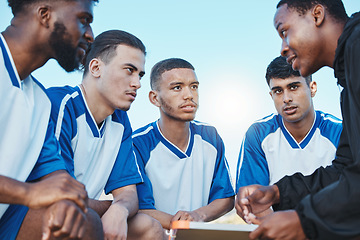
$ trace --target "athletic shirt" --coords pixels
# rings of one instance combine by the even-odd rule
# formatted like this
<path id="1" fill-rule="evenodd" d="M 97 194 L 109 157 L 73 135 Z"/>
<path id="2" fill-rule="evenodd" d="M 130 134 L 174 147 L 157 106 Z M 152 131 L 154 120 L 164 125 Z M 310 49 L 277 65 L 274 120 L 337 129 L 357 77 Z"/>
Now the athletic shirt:
<path id="1" fill-rule="evenodd" d="M 142 182 L 142 178 L 133 152 L 132 141 L 131 135 L 132 131 L 126 111 L 117 110 L 105 119 L 100 128 L 97 125 L 88 107 L 84 97 L 79 87 L 75 87 L 66 86 L 47 89 L 53 105 L 51 116 L 56 124 L 55 136 L 59 141 L 61 148 L 61 153 L 69 171 L 76 179 L 84 184 L 90 198 L 98 199 L 103 191 L 107 194 L 113 190 L 125 186 Z"/>
<path id="2" fill-rule="evenodd" d="M 3 36 L 0 34 L 0 113 L 0 175 L 15 179 L 22 182 L 35 180 L 57 170 L 66 168 L 59 154 L 59 147 L 54 135 L 53 123 L 49 123 L 51 104 L 44 90 L 43 86 L 31 76 L 29 76 L 21 82 L 11 55 L 11 54 Z M 8 204 L 0 204 L 0 218 L 8 208 Z"/>
<path id="3" fill-rule="evenodd" d="M 268 185 L 273 184 L 285 176 L 300 172 L 305 175 L 309 175 L 320 166 L 325 166 L 330 165 L 335 156 L 342 128 L 341 120 L 329 114 L 324 113 L 320 111 L 315 111 L 315 119 L 313 125 L 308 133 L 300 143 L 297 142 L 286 128 L 283 122 L 281 115 L 272 114 L 254 123 L 247 131 L 241 146 L 238 163 L 236 190 L 243 186 L 254 184 Z"/>
<path id="4" fill-rule="evenodd" d="M 144 183 L 137 186 L 139 201 L 139 209 L 156 209 L 171 214 L 175 214 L 178 210 L 192 211 L 208 204 L 214 200 L 234 196 L 234 191 L 232 186 L 228 164 L 225 155 L 225 151 L 223 142 L 214 127 L 205 124 L 197 121 L 191 121 L 189 131 L 189 139 L 187 148 L 185 153 L 166 139 L 159 130 L 157 122 L 152 123 L 135 131 L 133 135 L 133 139 L 134 149 L 139 165 L 144 177 Z"/>

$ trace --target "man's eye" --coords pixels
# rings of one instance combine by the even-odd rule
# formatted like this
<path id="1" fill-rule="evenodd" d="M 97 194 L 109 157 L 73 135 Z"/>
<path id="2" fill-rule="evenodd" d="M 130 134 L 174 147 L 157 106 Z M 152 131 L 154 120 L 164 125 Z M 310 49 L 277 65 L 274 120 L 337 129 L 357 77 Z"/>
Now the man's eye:
<path id="1" fill-rule="evenodd" d="M 291 86 L 290 89 L 293 90 L 297 89 L 299 87 L 295 85 L 293 86 Z"/>
<path id="2" fill-rule="evenodd" d="M 192 89 L 198 89 L 198 85 L 194 85 L 193 84 Z"/>
<path id="3" fill-rule="evenodd" d="M 175 90 L 180 90 L 181 89 L 180 86 L 176 86 L 172 88 Z"/>
<path id="4" fill-rule="evenodd" d="M 282 92 L 279 88 L 278 90 L 275 90 L 274 93 L 276 94 L 280 94 Z"/>
<path id="5" fill-rule="evenodd" d="M 126 68 L 126 69 L 129 73 L 133 73 L 134 70 L 131 68 Z"/>

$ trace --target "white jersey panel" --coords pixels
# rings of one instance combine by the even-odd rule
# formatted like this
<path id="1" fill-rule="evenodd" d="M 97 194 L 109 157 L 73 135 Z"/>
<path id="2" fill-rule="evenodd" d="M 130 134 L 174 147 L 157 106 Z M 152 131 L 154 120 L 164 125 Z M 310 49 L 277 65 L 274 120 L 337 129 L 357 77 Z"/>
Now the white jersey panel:
<path id="1" fill-rule="evenodd" d="M 215 165 L 217 151 L 216 148 L 207 142 L 202 140 L 199 135 L 195 135 L 193 150 L 191 156 L 181 159 L 160 142 L 151 153 L 150 159 L 145 167 L 145 170 L 152 184 L 153 190 L 153 195 L 156 200 L 155 205 L 156 209 L 166 212 L 170 214 L 174 214 L 180 210 L 192 211 L 208 204 L 210 191 Z"/>
<path id="2" fill-rule="evenodd" d="M 314 135 L 306 146 L 305 148 L 299 148 L 295 149 L 290 146 L 282 133 L 281 128 L 278 128 L 275 132 L 268 135 L 262 143 L 262 149 L 263 149 L 267 160 L 269 171 L 269 186 L 275 183 L 283 177 L 287 175 L 291 175 L 297 172 L 300 172 L 305 175 L 311 174 L 314 170 L 321 166 L 326 167 L 324 166 L 330 165 L 334 157 L 334 152 L 336 151 L 336 147 L 326 138 L 322 136 L 319 129 L 316 129 Z M 328 149 L 321 151 L 318 149 Z"/>
<path id="3" fill-rule="evenodd" d="M 124 126 L 119 123 L 111 121 L 111 116 L 107 117 L 104 123 L 105 131 L 102 138 L 94 138 L 91 130 L 88 124 L 86 124 L 85 113 L 77 118 L 78 133 L 72 140 L 71 142 L 74 153 L 74 172 L 76 179 L 84 184 L 90 198 L 98 199 L 100 196 L 105 186 L 114 164 L 119 150 L 122 139 L 122 135 L 124 131 Z M 92 156 L 85 158 L 83 156 Z M 118 134 L 111 134 L 116 133 Z"/>
<path id="4" fill-rule="evenodd" d="M 0 132 L 0 175 L 1 175 L 25 182 L 36 163 L 42 148 L 44 142 L 48 124 L 51 105 L 50 101 L 43 90 L 38 84 L 34 82 L 31 76 L 20 82 L 18 74 L 6 43 L 0 33 L 1 40 L 0 63 L 0 121 L 1 125 Z M 0 204 L 0 218 L 6 210 L 8 206 L 7 204 Z"/>

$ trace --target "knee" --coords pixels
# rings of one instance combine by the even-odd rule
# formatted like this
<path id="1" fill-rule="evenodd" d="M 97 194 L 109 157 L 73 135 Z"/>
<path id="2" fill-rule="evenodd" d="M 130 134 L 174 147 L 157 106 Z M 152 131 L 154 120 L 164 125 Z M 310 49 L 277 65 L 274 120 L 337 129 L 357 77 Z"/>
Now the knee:
<path id="1" fill-rule="evenodd" d="M 87 219 L 86 224 L 86 232 L 84 238 L 84 239 L 95 240 L 103 240 L 104 238 L 104 234 L 101 220 L 98 214 L 93 210 L 89 208 L 87 213 L 86 215 Z"/>
<path id="2" fill-rule="evenodd" d="M 165 239 L 165 233 L 159 221 L 143 213 L 137 213 L 129 223 L 129 239 L 155 240 L 160 240 Z"/>

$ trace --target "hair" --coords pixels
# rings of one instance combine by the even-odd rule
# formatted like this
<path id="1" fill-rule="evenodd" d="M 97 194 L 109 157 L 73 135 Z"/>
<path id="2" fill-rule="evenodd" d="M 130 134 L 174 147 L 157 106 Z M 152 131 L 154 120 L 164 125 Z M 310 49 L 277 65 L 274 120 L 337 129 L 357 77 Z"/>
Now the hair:
<path id="1" fill-rule="evenodd" d="M 286 3 L 289 9 L 294 9 L 303 15 L 309 10 L 312 9 L 315 5 L 319 4 L 324 6 L 325 8 L 334 19 L 338 21 L 343 23 L 347 21 L 349 17 L 348 16 L 347 14 L 344 6 L 342 0 L 280 0 L 276 8 L 278 8 Z"/>
<path id="2" fill-rule="evenodd" d="M 127 32 L 119 30 L 108 30 L 98 35 L 95 39 L 90 45 L 89 49 L 88 49 L 86 54 L 83 59 L 84 76 L 88 72 L 89 68 L 89 64 L 92 59 L 96 58 L 100 59 L 107 64 L 116 54 L 116 48 L 120 45 L 125 45 L 141 50 L 146 56 L 146 50 L 145 46 L 140 39 L 133 35 Z"/>
<path id="3" fill-rule="evenodd" d="M 161 61 L 157 63 L 153 66 L 151 71 L 150 78 L 151 89 L 153 90 L 157 90 L 159 84 L 158 84 L 162 74 L 167 71 L 169 71 L 173 69 L 181 68 L 190 69 L 195 71 L 195 69 L 192 64 L 185 60 L 180 58 L 170 58 Z"/>
<path id="4" fill-rule="evenodd" d="M 18 13 L 24 11 L 26 8 L 28 6 L 35 3 L 44 2 L 51 2 L 60 1 L 58 0 L 8 0 L 8 5 L 11 9 L 14 16 Z M 92 0 L 93 2 L 97 3 L 100 1 L 98 0 Z M 76 0 L 61 0 L 64 1 L 78 1 Z"/>
<path id="5" fill-rule="evenodd" d="M 272 62 L 268 65 L 265 76 L 268 85 L 270 85 L 270 80 L 275 78 L 280 79 L 285 79 L 291 77 L 297 77 L 301 76 L 299 71 L 297 71 L 293 70 L 292 66 L 287 62 L 285 57 L 279 56 L 272 60 Z M 311 75 L 309 76 L 304 78 L 308 86 L 312 80 L 312 76 Z"/>

